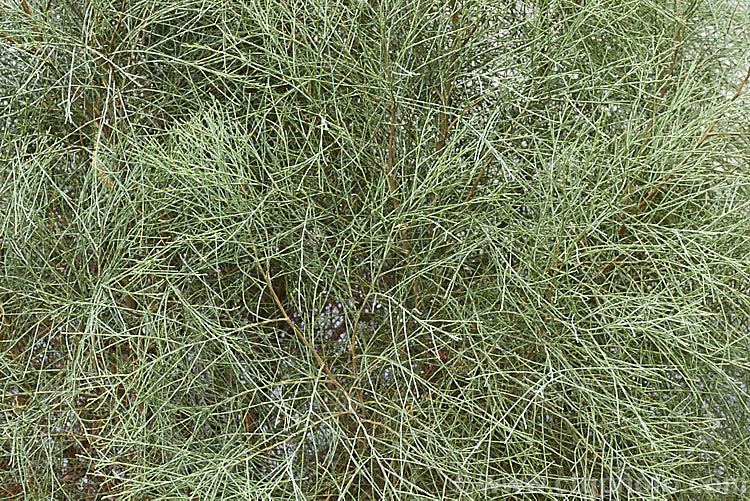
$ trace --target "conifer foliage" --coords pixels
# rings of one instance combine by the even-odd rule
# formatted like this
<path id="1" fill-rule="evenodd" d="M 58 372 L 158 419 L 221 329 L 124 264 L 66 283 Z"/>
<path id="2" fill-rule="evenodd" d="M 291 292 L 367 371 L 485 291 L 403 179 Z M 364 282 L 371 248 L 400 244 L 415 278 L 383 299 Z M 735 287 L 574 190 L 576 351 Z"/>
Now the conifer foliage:
<path id="1" fill-rule="evenodd" d="M 2 499 L 675 499 L 742 496 L 750 476 L 750 143 L 750 18 L 744 2 L 727 0 L 110 0 L 79 1 L 3 0 L 0 4 L 0 489 Z"/>

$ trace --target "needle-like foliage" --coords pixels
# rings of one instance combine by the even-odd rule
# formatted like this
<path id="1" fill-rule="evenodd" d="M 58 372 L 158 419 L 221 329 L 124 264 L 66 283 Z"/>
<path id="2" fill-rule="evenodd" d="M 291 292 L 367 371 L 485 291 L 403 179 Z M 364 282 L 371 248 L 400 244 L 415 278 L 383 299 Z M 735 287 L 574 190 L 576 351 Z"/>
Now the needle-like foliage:
<path id="1" fill-rule="evenodd" d="M 741 0 L 110 0 L 53 2 L 2 0 L 0 8 L 0 493 L 6 499 L 670 499 L 744 497 L 750 475 L 750 98 L 750 18 Z"/>

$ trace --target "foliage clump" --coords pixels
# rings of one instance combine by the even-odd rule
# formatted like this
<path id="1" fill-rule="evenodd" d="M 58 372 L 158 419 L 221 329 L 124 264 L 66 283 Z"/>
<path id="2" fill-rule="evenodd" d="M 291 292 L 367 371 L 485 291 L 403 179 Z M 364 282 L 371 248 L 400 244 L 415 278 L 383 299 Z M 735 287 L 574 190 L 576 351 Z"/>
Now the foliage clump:
<path id="1" fill-rule="evenodd" d="M 0 334 L 0 491 L 6 498 L 221 499 L 281 498 L 360 499 L 562 499 L 742 496 L 749 469 L 750 291 L 750 101 L 746 97 L 749 14 L 733 1 L 573 0 L 474 1 L 344 0 L 41 2 L 24 0 L 0 5 Z"/>

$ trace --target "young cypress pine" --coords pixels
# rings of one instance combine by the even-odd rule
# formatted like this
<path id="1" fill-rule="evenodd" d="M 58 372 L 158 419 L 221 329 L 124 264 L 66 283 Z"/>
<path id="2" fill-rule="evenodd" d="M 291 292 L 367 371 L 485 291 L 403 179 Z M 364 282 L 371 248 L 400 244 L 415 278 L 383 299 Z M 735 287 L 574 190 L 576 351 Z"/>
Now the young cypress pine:
<path id="1" fill-rule="evenodd" d="M 31 499 L 329 499 L 662 499 L 743 496 L 749 472 L 750 296 L 750 98 L 750 20 L 746 6 L 735 0 L 206 0 L 24 1 L 0 3 L 0 435 L 0 494 Z"/>

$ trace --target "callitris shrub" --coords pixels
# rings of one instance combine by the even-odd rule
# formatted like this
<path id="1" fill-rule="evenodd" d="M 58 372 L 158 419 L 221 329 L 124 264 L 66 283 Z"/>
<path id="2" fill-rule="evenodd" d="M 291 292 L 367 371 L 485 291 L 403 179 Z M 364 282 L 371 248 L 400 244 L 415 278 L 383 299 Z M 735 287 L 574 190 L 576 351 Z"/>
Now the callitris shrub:
<path id="1" fill-rule="evenodd" d="M 0 4 L 0 489 L 2 499 L 694 499 L 744 497 L 750 472 L 750 184 L 749 13 L 740 0 L 183 0 L 5 1 Z"/>

